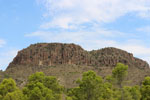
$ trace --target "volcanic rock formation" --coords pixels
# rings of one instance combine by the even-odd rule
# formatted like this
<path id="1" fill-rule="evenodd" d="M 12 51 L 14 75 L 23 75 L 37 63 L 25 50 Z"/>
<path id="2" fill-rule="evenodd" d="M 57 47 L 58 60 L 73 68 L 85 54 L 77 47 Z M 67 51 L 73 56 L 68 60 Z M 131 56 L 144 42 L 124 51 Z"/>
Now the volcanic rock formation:
<path id="1" fill-rule="evenodd" d="M 18 52 L 18 54 L 14 59 L 9 65 L 5 72 L 18 81 L 19 85 L 20 84 L 24 83 L 24 80 L 26 80 L 28 75 L 38 71 L 42 71 L 46 73 L 48 75 L 52 75 L 56 76 L 60 79 L 61 83 L 67 86 L 72 86 L 73 82 L 79 77 L 81 77 L 83 71 L 92 70 L 96 71 L 99 75 L 105 76 L 111 74 L 112 69 L 113 69 L 118 62 L 123 63 L 129 66 L 129 76 L 128 78 L 133 81 L 133 85 L 136 84 L 140 84 L 140 83 L 144 77 L 150 75 L 150 72 L 148 63 L 140 59 L 133 57 L 133 54 L 127 52 L 123 50 L 111 47 L 100 49 L 99 50 L 87 51 L 78 45 L 72 44 L 52 43 L 37 43 L 39 44 L 34 44 L 29 46 L 29 47 L 22 50 Z"/>
<path id="2" fill-rule="evenodd" d="M 47 44 L 49 43 L 39 43 L 41 44 L 36 44 L 29 46 L 29 47 L 18 52 L 18 54 L 14 59 L 12 63 L 11 62 L 7 69 L 11 68 L 12 66 L 19 65 L 23 65 L 42 66 L 49 66 L 54 65 L 67 64 L 84 65 L 101 67 L 106 66 L 114 66 L 119 62 L 123 63 L 131 67 L 134 66 L 140 68 L 149 68 L 149 65 L 144 61 L 137 58 L 133 57 L 133 54 L 127 52 L 116 48 L 108 47 L 110 48 L 105 48 L 98 50 L 94 50 L 89 52 L 85 50 L 79 46 L 74 44 L 69 44 L 53 43 Z"/>

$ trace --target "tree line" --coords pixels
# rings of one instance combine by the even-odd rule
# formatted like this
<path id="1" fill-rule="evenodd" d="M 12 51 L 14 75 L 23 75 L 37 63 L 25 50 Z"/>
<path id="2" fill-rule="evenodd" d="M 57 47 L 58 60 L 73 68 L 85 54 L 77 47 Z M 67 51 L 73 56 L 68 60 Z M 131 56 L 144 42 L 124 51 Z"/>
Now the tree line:
<path id="1" fill-rule="evenodd" d="M 124 85 L 126 81 L 125 80 L 128 74 L 128 66 L 121 63 L 118 63 L 114 69 L 112 71 L 112 75 L 105 77 L 104 80 L 101 76 L 95 75 L 97 74 L 93 71 L 84 72 L 82 76 L 82 79 L 79 79 L 75 82 L 79 85 L 78 86 L 73 88 L 67 89 L 64 88 L 64 86 L 60 85 L 59 82 L 56 77 L 52 76 L 47 76 L 43 73 L 42 72 L 38 72 L 29 76 L 27 84 L 21 89 L 18 88 L 14 80 L 10 78 L 4 79 L 3 80 L 0 84 L 0 100 L 62 100 L 62 95 L 65 95 L 65 100 L 150 100 L 150 77 L 145 77 L 145 78 L 141 85 L 129 86 Z"/>

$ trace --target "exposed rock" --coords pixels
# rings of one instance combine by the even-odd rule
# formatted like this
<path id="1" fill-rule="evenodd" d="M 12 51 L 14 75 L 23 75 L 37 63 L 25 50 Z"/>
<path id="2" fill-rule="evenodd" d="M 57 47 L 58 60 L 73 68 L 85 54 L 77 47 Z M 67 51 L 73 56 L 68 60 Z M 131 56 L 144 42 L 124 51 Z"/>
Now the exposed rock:
<path id="1" fill-rule="evenodd" d="M 29 47 L 21 51 L 19 51 L 17 57 L 14 58 L 13 62 L 9 65 L 7 69 L 8 69 L 12 66 L 17 65 L 25 65 L 40 66 L 44 65 L 48 66 L 62 64 L 75 64 L 80 65 L 78 64 L 88 65 L 90 62 L 90 56 L 88 55 L 89 53 L 81 48 L 80 46 L 73 44 L 68 44 L 52 43 L 50 44 L 44 43 L 40 44 L 31 45 L 30 47 Z"/>
<path id="2" fill-rule="evenodd" d="M 41 66 L 48 66 L 64 64 L 86 65 L 91 66 L 100 66 L 98 67 L 106 66 L 110 66 L 108 67 L 114 66 L 119 62 L 123 63 L 129 66 L 130 67 L 135 66 L 139 68 L 149 68 L 149 65 L 144 61 L 137 58 L 133 57 L 133 54 L 127 52 L 119 49 L 110 47 L 108 48 L 104 48 L 99 50 L 95 50 L 88 52 L 79 46 L 74 44 L 69 44 L 53 43 L 47 44 L 49 43 L 42 43 L 40 44 L 36 44 L 29 46 L 29 47 L 18 52 L 18 54 L 14 59 L 12 63 L 10 63 L 10 64 L 7 69 L 8 69 L 16 65 L 22 65 Z"/>
<path id="3" fill-rule="evenodd" d="M 111 47 L 107 48 L 104 48 L 99 50 L 95 50 L 90 52 L 91 53 L 94 58 L 95 56 L 95 61 L 97 62 L 96 65 L 99 66 L 114 66 L 119 62 L 129 66 L 130 67 L 137 67 L 143 69 L 149 69 L 149 67 L 148 63 L 144 61 L 134 57 L 132 56 L 134 55 L 123 50 Z"/>
<path id="4" fill-rule="evenodd" d="M 74 82 L 77 78 L 81 76 L 83 72 L 89 70 L 93 70 L 97 72 L 100 75 L 104 77 L 109 74 L 111 74 L 111 72 L 115 65 L 119 62 L 124 63 L 124 64 L 129 66 L 129 75 L 128 79 L 133 81 L 132 85 L 139 84 L 143 80 L 145 76 L 149 76 L 150 75 L 150 71 L 148 63 L 144 61 L 134 57 L 132 56 L 134 55 L 123 50 L 111 47 L 97 50 L 89 51 L 84 50 L 83 48 L 78 45 L 72 44 L 52 43 L 37 43 L 39 44 L 30 45 L 29 47 L 18 52 L 18 54 L 14 59 L 9 65 L 5 72 L 15 79 L 20 85 L 25 84 L 24 81 L 26 81 L 27 77 L 28 76 L 33 73 L 38 71 L 42 71 L 48 75 L 52 75 L 56 76 L 60 79 L 61 83 L 67 87 L 70 87 L 75 86 L 70 84 L 75 84 Z"/>

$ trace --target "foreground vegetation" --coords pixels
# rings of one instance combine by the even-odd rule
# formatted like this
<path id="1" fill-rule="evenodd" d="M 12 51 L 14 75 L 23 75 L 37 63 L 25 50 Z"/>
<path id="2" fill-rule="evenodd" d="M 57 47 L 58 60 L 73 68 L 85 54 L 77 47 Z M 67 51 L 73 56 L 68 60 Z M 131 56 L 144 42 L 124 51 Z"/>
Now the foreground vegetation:
<path id="1" fill-rule="evenodd" d="M 66 100 L 150 100 L 150 77 L 146 77 L 140 86 L 136 85 L 137 86 L 126 86 L 126 85 L 129 81 L 130 80 L 126 80 L 126 78 L 128 74 L 128 66 L 124 65 L 125 64 L 118 63 L 112 72 L 112 75 L 102 78 L 103 77 L 96 75 L 95 71 L 90 71 L 83 73 L 82 79 L 78 79 L 77 81 L 78 87 L 73 88 L 69 89 L 65 89 L 64 87 L 60 85 L 58 79 L 57 81 L 56 77 L 43 75 L 45 74 L 41 72 L 38 72 L 32 75 L 28 78 L 28 83 L 21 89 L 19 89 L 16 85 L 15 81 L 11 78 L 5 79 L 0 83 L 0 100 L 62 100 L 62 94 L 66 94 Z"/>

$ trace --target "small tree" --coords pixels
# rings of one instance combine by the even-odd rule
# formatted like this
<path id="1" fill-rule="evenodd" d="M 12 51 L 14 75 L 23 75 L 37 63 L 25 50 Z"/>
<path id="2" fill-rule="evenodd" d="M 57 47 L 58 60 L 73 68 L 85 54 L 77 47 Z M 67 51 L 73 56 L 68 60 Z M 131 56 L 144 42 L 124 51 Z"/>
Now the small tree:
<path id="1" fill-rule="evenodd" d="M 128 86 L 124 86 L 123 89 L 123 95 L 121 96 L 123 96 L 122 100 L 140 100 L 141 99 L 141 95 L 139 86 L 134 86 L 132 87 Z"/>
<path id="2" fill-rule="evenodd" d="M 68 96 L 70 97 L 67 97 L 67 100 L 106 100 L 104 99 L 109 100 L 107 99 L 111 100 L 111 96 L 112 92 L 110 88 L 109 84 L 104 84 L 104 83 L 101 77 L 96 75 L 96 73 L 92 71 L 88 71 L 88 72 L 83 73 L 82 80 L 78 80 L 77 82 L 79 85 L 79 87 L 74 88 L 68 92 Z"/>
<path id="3" fill-rule="evenodd" d="M 122 84 L 124 80 L 128 74 L 127 69 L 128 71 L 128 66 L 121 63 L 118 63 L 115 68 L 114 68 L 112 72 L 112 77 L 116 80 L 117 86 L 118 84 L 120 88 L 122 88 Z"/>
<path id="4" fill-rule="evenodd" d="M 38 72 L 34 74 L 29 77 L 27 85 L 23 88 L 23 93 L 26 97 L 29 100 L 59 100 L 61 99 L 62 87 L 63 86 L 60 86 L 56 78 L 51 76 L 45 76 L 44 73 L 40 72 Z"/>
<path id="5" fill-rule="evenodd" d="M 23 91 L 17 90 L 16 91 L 9 93 L 7 93 L 7 94 L 4 98 L 3 100 L 25 100 L 23 95 L 22 92 Z"/>
<path id="6" fill-rule="evenodd" d="M 15 91 L 16 90 L 17 90 L 16 84 L 14 80 L 10 78 L 8 79 L 4 79 L 0 85 L 0 95 L 4 97 L 4 95 L 5 97 L 7 93 L 10 93 Z"/>
<path id="7" fill-rule="evenodd" d="M 145 77 L 144 81 L 143 81 L 141 89 L 142 99 L 140 100 L 150 100 L 150 77 Z"/>
<path id="8" fill-rule="evenodd" d="M 0 85 L 0 100 L 23 100 L 24 97 L 22 93 L 17 87 L 15 81 L 13 79 L 9 78 L 10 79 L 4 79 Z"/>
<path id="9" fill-rule="evenodd" d="M 123 92 L 123 88 L 122 84 L 124 80 L 128 74 L 127 69 L 128 71 L 128 66 L 121 63 L 118 63 L 115 68 L 114 68 L 112 72 L 112 76 L 115 80 L 120 89 L 121 93 L 121 100 L 125 100 L 123 99 L 125 94 Z"/>
<path id="10" fill-rule="evenodd" d="M 138 86 L 134 86 L 130 88 L 130 92 L 132 96 L 132 98 L 134 100 L 141 100 L 141 96 L 140 87 Z"/>

